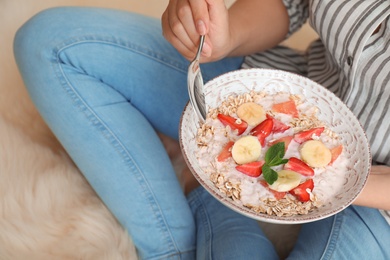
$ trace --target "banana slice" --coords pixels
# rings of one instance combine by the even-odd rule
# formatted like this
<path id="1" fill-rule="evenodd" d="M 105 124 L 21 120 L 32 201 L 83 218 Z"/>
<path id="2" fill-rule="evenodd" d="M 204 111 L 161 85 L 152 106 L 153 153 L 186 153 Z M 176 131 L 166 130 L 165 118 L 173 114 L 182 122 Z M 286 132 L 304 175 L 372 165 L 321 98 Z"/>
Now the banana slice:
<path id="1" fill-rule="evenodd" d="M 332 158 L 331 150 L 327 148 L 321 141 L 317 140 L 311 140 L 304 142 L 301 146 L 300 153 L 302 160 L 312 167 L 323 167 L 329 164 Z"/>
<path id="2" fill-rule="evenodd" d="M 263 107 L 260 105 L 256 103 L 252 102 L 242 103 L 237 109 L 237 113 L 236 111 L 238 117 L 246 122 L 251 126 L 255 126 L 262 122 L 262 121 L 266 119 L 266 113 Z"/>
<path id="3" fill-rule="evenodd" d="M 271 185 L 269 185 L 269 188 L 276 191 L 281 192 L 285 192 L 289 191 L 293 189 L 299 185 L 301 181 L 301 175 L 298 173 L 293 171 L 287 170 L 282 170 L 278 172 L 278 179 Z"/>
<path id="4" fill-rule="evenodd" d="M 261 152 L 262 147 L 257 137 L 253 136 L 244 136 L 237 140 L 234 144 L 231 151 L 232 152 L 232 156 L 234 160 L 237 164 L 243 164 L 253 162 L 259 159 Z"/>

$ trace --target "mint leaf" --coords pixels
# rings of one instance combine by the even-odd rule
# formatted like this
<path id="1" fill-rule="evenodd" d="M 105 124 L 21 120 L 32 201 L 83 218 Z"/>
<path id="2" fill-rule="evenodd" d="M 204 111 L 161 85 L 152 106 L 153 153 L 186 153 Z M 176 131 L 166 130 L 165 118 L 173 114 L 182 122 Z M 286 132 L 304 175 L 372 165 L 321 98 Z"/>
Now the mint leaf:
<path id="1" fill-rule="evenodd" d="M 275 157 L 267 164 L 270 166 L 275 166 L 283 164 L 286 164 L 288 161 L 288 159 L 282 159 L 279 157 Z"/>
<path id="2" fill-rule="evenodd" d="M 267 183 L 271 185 L 278 179 L 278 175 L 277 172 L 270 168 L 270 166 L 266 164 L 265 163 L 262 167 L 262 173 L 264 178 Z"/>
<path id="3" fill-rule="evenodd" d="M 288 161 L 288 159 L 283 159 L 283 158 L 285 154 L 285 143 L 283 142 L 279 142 L 270 147 L 267 151 L 265 155 L 265 163 L 269 166 L 275 166 L 287 163 Z"/>

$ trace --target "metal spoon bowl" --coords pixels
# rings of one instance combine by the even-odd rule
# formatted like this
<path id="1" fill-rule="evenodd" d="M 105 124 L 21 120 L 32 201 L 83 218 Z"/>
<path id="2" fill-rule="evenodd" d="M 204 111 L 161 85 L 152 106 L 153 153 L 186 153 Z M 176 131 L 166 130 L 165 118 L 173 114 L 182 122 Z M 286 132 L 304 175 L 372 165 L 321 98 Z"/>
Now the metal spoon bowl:
<path id="1" fill-rule="evenodd" d="M 203 80 L 199 64 L 199 60 L 202 49 L 204 44 L 205 36 L 201 35 L 198 50 L 194 59 L 190 64 L 188 68 L 188 73 L 187 82 L 190 101 L 200 121 L 204 122 L 206 118 L 206 106 L 203 88 L 204 83 Z"/>

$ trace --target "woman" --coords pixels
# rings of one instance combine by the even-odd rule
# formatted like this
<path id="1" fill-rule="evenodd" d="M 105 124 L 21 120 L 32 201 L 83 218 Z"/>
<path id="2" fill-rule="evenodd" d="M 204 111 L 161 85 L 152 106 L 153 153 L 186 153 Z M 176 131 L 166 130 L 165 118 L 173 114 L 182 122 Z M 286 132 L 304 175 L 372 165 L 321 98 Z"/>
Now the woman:
<path id="1" fill-rule="evenodd" d="M 344 100 L 361 121 L 371 142 L 374 163 L 380 163 L 388 166 L 374 166 L 369 182 L 356 204 L 390 210 L 389 201 L 377 195 L 389 195 L 387 189 L 381 189 L 377 185 L 389 187 L 389 174 L 376 175 L 377 172 L 389 173 L 390 160 L 388 123 L 384 118 L 390 114 L 389 105 L 390 87 L 386 69 L 389 60 L 385 50 L 388 45 L 390 7 L 387 1 L 356 0 L 352 1 L 325 0 L 321 1 L 287 0 L 239 0 L 227 11 L 223 0 L 171 0 L 162 18 L 162 30 L 158 20 L 118 11 L 89 8 L 58 8 L 45 11 L 35 16 L 18 31 L 15 40 L 15 56 L 29 93 L 43 117 L 92 186 L 132 237 L 142 259 L 250 259 L 254 258 L 277 259 L 277 254 L 255 221 L 235 213 L 218 203 L 201 187 L 192 190 L 186 198 L 183 194 L 167 155 L 156 133 L 160 132 L 176 138 L 180 115 L 187 101 L 186 78 L 188 61 L 194 57 L 200 35 L 205 33 L 206 39 L 202 59 L 202 71 L 205 81 L 231 70 L 256 66 L 284 69 L 305 75 L 329 88 Z M 389 258 L 390 227 L 378 210 L 365 207 L 352 206 L 335 216 L 303 226 L 296 245 L 290 257 L 300 259 L 339 258 L 354 257 L 372 259 Z M 322 39 L 310 46 L 305 57 L 277 45 L 302 25 L 308 18 Z M 359 237 L 365 238 L 363 247 Z"/>

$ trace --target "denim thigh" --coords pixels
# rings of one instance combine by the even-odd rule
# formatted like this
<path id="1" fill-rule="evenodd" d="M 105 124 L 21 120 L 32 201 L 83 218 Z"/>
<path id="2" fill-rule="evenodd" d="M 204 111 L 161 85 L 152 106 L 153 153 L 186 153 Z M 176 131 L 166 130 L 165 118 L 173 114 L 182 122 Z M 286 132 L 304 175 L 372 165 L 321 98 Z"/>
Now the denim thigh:
<path id="1" fill-rule="evenodd" d="M 157 130 L 177 139 L 180 115 L 188 99 L 186 84 L 186 75 L 188 63 L 162 36 L 159 20 L 132 13 L 108 9 L 64 7 L 51 9 L 41 12 L 28 21 L 17 33 L 14 44 L 15 57 L 29 94 L 42 116 L 78 167 L 103 201 L 131 235 L 141 258 L 153 259 L 194 257 L 195 237 L 195 225 L 190 209 L 178 183 L 174 170 L 162 144 L 156 134 Z M 206 80 L 227 71 L 239 68 L 243 58 L 237 58 L 206 65 L 204 76 Z"/>

